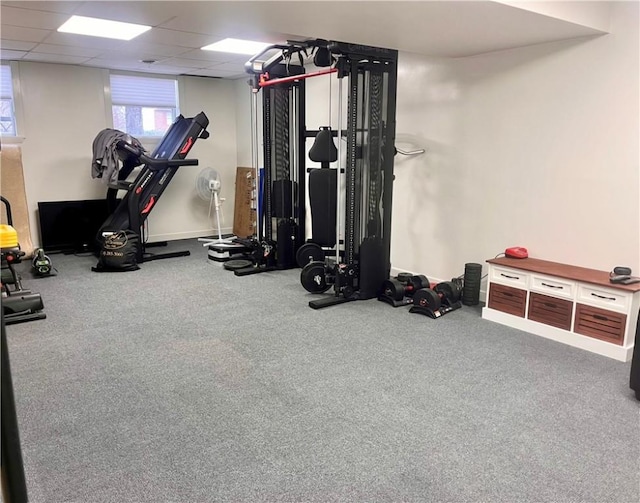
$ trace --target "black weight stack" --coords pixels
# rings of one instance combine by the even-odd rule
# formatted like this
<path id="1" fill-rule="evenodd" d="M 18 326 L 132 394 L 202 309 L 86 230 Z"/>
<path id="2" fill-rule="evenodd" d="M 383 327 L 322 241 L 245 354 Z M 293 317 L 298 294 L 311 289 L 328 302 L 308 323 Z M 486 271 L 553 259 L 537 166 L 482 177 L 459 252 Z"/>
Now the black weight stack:
<path id="1" fill-rule="evenodd" d="M 480 287 L 482 275 L 482 265 L 475 263 L 465 263 L 464 284 L 462 298 L 462 304 L 469 306 L 474 306 L 479 304 Z"/>

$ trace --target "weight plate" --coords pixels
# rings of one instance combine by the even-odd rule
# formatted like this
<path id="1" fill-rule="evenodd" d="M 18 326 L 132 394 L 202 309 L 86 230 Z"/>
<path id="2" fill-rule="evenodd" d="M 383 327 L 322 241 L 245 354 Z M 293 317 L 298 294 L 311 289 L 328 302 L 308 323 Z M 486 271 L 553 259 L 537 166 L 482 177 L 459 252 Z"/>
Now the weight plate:
<path id="1" fill-rule="evenodd" d="M 249 260 L 241 259 L 235 259 L 224 262 L 223 266 L 225 269 L 234 271 L 235 270 L 246 268 L 253 266 L 253 262 Z"/>
<path id="2" fill-rule="evenodd" d="M 408 282 L 413 275 L 411 273 L 401 272 L 400 274 L 399 272 L 396 278 L 396 279 L 402 283 L 405 284 Z"/>
<path id="3" fill-rule="evenodd" d="M 428 308 L 434 311 L 441 307 L 441 300 L 439 296 L 435 291 L 426 288 L 416 291 L 413 297 L 413 304 L 424 308 Z"/>
<path id="4" fill-rule="evenodd" d="M 460 300 L 461 294 L 460 290 L 456 284 L 452 282 L 443 282 L 438 284 L 433 288 L 436 292 L 441 294 L 452 304 Z"/>
<path id="5" fill-rule="evenodd" d="M 300 279 L 302 285 L 309 293 L 324 293 L 329 289 L 331 285 L 327 283 L 325 267 L 324 262 L 320 261 L 314 261 L 305 265 L 302 269 Z"/>
<path id="6" fill-rule="evenodd" d="M 405 286 L 399 281 L 395 279 L 384 280 L 382 288 L 385 295 L 396 300 L 403 300 L 405 293 Z"/>
<path id="7" fill-rule="evenodd" d="M 412 295 L 418 290 L 425 288 L 429 288 L 429 281 L 427 277 L 423 275 L 412 275 L 409 280 L 407 284 L 408 288 L 407 295 Z"/>
<path id="8" fill-rule="evenodd" d="M 318 244 L 309 242 L 302 245 L 298 250 L 296 254 L 296 261 L 298 266 L 302 268 L 309 263 L 315 261 L 324 261 L 325 255 L 324 251 Z"/>

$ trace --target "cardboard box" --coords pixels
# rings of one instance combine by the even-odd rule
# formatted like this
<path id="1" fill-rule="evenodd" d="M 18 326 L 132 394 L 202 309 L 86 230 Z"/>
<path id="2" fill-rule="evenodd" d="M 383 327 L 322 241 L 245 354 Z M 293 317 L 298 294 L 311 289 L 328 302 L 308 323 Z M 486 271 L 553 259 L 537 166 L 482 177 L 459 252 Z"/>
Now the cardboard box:
<path id="1" fill-rule="evenodd" d="M 255 174 L 254 168 L 238 167 L 236 175 L 235 200 L 233 230 L 234 235 L 241 238 L 247 238 L 255 235 L 256 205 Z"/>

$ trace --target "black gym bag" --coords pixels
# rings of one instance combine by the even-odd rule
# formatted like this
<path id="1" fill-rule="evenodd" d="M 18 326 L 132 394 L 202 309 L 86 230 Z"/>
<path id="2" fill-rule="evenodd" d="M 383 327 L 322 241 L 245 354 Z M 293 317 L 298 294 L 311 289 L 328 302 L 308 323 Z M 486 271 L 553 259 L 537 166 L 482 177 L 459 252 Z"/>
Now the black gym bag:
<path id="1" fill-rule="evenodd" d="M 130 230 L 119 230 L 107 235 L 103 237 L 103 242 L 99 254 L 99 258 L 96 267 L 92 267 L 92 271 L 99 272 L 109 272 L 132 271 L 138 270 L 137 259 L 140 243 L 140 238 L 138 234 Z"/>

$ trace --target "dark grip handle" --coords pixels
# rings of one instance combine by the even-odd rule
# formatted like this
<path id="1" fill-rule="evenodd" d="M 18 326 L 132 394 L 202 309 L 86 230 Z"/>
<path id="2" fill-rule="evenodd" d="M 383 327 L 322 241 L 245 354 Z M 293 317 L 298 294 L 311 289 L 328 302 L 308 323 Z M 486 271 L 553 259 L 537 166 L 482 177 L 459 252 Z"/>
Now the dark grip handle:
<path id="1" fill-rule="evenodd" d="M 614 297 L 608 297 L 600 295 L 593 293 L 591 293 L 591 295 L 601 299 L 603 299 L 615 301 L 617 299 Z"/>
<path id="2" fill-rule="evenodd" d="M 160 168 L 165 167 L 173 167 L 194 165 L 198 165 L 198 159 L 174 159 L 152 158 L 147 156 L 143 154 L 140 158 L 148 167 L 152 168 L 156 167 Z"/>
<path id="3" fill-rule="evenodd" d="M 604 321 L 608 321 L 608 318 L 604 316 L 597 314 L 593 314 L 593 317 L 596 319 Z"/>
<path id="4" fill-rule="evenodd" d="M 520 278 L 516 276 L 512 276 L 504 274 L 505 273 L 501 273 L 500 272 L 501 276 L 511 279 L 515 279 L 519 280 Z"/>
<path id="5" fill-rule="evenodd" d="M 554 285 L 549 284 L 542 282 L 541 281 L 541 285 L 546 287 L 558 289 L 562 289 L 565 287 Z"/>

